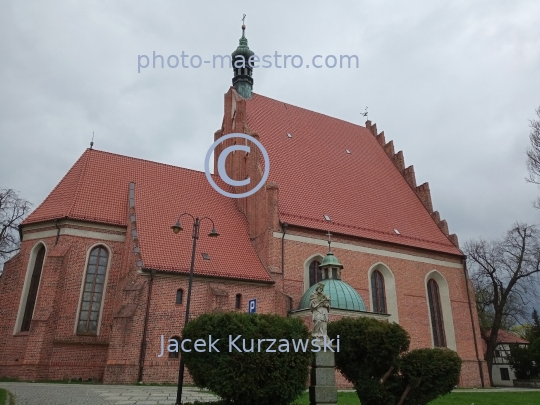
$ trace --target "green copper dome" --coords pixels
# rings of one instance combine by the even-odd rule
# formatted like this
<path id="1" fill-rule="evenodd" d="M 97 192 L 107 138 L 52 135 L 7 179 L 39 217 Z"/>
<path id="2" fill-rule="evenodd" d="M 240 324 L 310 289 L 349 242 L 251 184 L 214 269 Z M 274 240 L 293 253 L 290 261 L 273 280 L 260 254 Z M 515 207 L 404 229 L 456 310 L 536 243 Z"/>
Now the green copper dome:
<path id="1" fill-rule="evenodd" d="M 325 285 L 323 292 L 330 297 L 330 305 L 331 309 L 340 309 L 360 311 L 366 311 L 366 307 L 361 297 L 355 289 L 343 281 L 336 279 L 325 279 L 320 282 Z M 310 296 L 315 290 L 318 284 L 314 284 L 305 292 L 300 302 L 298 309 L 310 309 Z"/>
<path id="2" fill-rule="evenodd" d="M 326 267 L 333 267 L 341 269 L 343 268 L 343 266 L 339 261 L 337 257 L 330 251 L 326 254 L 328 255 L 324 257 L 322 263 L 318 266 L 323 268 Z"/>
<path id="3" fill-rule="evenodd" d="M 231 54 L 233 62 L 233 64 L 236 59 L 236 56 L 241 55 L 244 57 L 246 63 L 247 63 L 249 59 L 254 53 L 253 51 L 249 49 L 247 37 L 246 39 L 245 34 L 245 26 L 243 26 L 242 29 L 242 36 L 239 41 L 239 45 L 236 50 Z"/>
<path id="4" fill-rule="evenodd" d="M 231 54 L 232 60 L 232 64 L 234 75 L 232 81 L 233 85 L 240 96 L 246 99 L 250 99 L 252 96 L 253 82 L 253 69 L 252 65 L 256 61 L 250 61 L 250 57 L 254 55 L 253 51 L 249 49 L 247 38 L 245 36 L 245 25 L 242 25 L 242 36 L 239 41 L 239 45 L 235 51 Z"/>

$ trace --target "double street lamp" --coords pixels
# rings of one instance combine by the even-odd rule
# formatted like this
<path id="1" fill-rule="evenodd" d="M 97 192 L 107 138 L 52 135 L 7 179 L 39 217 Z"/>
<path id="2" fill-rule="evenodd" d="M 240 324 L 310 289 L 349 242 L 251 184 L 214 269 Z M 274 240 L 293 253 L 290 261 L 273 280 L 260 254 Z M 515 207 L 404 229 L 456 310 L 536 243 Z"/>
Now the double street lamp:
<path id="1" fill-rule="evenodd" d="M 184 327 L 186 326 L 189 320 L 190 306 L 191 295 L 195 260 L 196 246 L 199 235 L 200 225 L 203 220 L 209 220 L 212 224 L 212 229 L 208 236 L 211 237 L 216 237 L 220 234 L 215 230 L 215 226 L 211 218 L 205 217 L 201 218 L 195 217 L 188 213 L 182 213 L 179 217 L 176 223 L 171 228 L 176 235 L 183 230 L 180 221 L 181 218 L 186 215 L 192 218 L 193 222 L 192 238 L 193 240 L 191 262 L 189 277 L 188 291 L 186 307 Z M 183 356 L 181 353 L 180 358 L 180 362 L 178 380 L 176 405 L 181 405 L 183 386 L 184 370 L 185 368 Z"/>

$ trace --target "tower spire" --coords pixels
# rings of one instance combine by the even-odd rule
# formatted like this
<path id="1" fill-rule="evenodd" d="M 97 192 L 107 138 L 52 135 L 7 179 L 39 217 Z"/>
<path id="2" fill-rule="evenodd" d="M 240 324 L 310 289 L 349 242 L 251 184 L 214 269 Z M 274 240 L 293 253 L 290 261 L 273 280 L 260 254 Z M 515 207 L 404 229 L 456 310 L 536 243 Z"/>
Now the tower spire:
<path id="1" fill-rule="evenodd" d="M 242 20 L 242 36 L 239 41 L 239 45 L 235 51 L 231 54 L 234 75 L 232 81 L 232 83 L 239 95 L 249 100 L 252 96 L 253 80 L 252 74 L 253 69 L 250 63 L 250 57 L 254 55 L 254 52 L 249 49 L 247 37 L 245 37 L 245 20 L 246 14 L 244 14 Z"/>

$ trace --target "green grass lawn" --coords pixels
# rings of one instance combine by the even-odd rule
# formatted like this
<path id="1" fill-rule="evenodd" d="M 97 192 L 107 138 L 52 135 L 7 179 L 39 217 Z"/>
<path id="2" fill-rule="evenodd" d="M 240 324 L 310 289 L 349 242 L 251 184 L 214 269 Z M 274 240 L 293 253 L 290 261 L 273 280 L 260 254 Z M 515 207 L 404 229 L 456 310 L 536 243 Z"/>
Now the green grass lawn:
<path id="1" fill-rule="evenodd" d="M 4 389 L 0 389 L 0 404 L 2 405 L 6 404 L 7 395 L 7 391 Z M 14 405 L 13 397 L 11 395 L 9 405 Z"/>
<path id="2" fill-rule="evenodd" d="M 536 405 L 540 404 L 540 391 L 538 392 L 506 392 L 496 393 L 492 392 L 488 393 L 452 393 L 430 403 L 430 405 L 518 405 Z M 361 405 L 356 394 L 357 393 L 342 392 L 338 392 L 338 405 Z M 298 404 L 309 405 L 309 398 L 306 392 L 297 401 Z"/>

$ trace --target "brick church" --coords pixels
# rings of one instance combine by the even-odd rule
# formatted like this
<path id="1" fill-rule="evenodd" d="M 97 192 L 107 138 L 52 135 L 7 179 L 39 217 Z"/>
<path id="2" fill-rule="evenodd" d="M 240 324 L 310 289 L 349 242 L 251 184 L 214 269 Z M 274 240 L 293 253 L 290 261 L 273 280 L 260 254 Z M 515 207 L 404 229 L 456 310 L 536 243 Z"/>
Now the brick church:
<path id="1" fill-rule="evenodd" d="M 482 352 L 473 292 L 456 234 L 449 234 L 448 225 L 433 208 L 428 183 L 417 185 L 413 166 L 405 166 L 403 152 L 395 152 L 393 143 L 368 120 L 363 127 L 253 93 L 253 70 L 248 66 L 234 70 L 233 86 L 225 93 L 223 121 L 208 144 L 229 133 L 244 133 L 263 143 L 272 164 L 265 186 L 251 196 L 238 199 L 225 197 L 214 190 L 202 172 L 87 148 L 45 200 L 27 218 L 20 227 L 21 249 L 5 266 L 0 281 L 0 375 L 26 380 L 79 378 L 100 380 L 106 383 L 176 382 L 179 361 L 177 352 L 160 357 L 160 337 L 179 339 L 184 319 L 192 249 L 191 218 L 182 217 L 183 231 L 175 234 L 170 229 L 181 213 L 211 218 L 220 237 L 210 238 L 212 223 L 203 219 L 196 252 L 190 317 L 213 311 L 247 311 L 248 301 L 256 299 L 258 312 L 293 316 L 299 312 L 305 292 L 324 277 L 319 267 L 327 255 L 327 232 L 332 233 L 332 252 L 343 267 L 339 277 L 346 287 L 340 304 L 331 303 L 331 313 L 381 317 L 403 326 L 411 336 L 411 348 L 444 347 L 457 351 L 463 361 L 460 386 L 479 386 L 490 383 Z M 225 167 L 230 178 L 258 183 L 265 169 L 262 154 L 249 140 L 250 152 L 235 151 L 228 156 Z M 233 57 L 253 55 L 243 34 Z M 220 187 L 233 193 L 245 192 L 250 186 L 231 187 L 213 175 Z M 226 140 L 215 149 L 214 168 L 220 152 L 236 140 Z"/>

